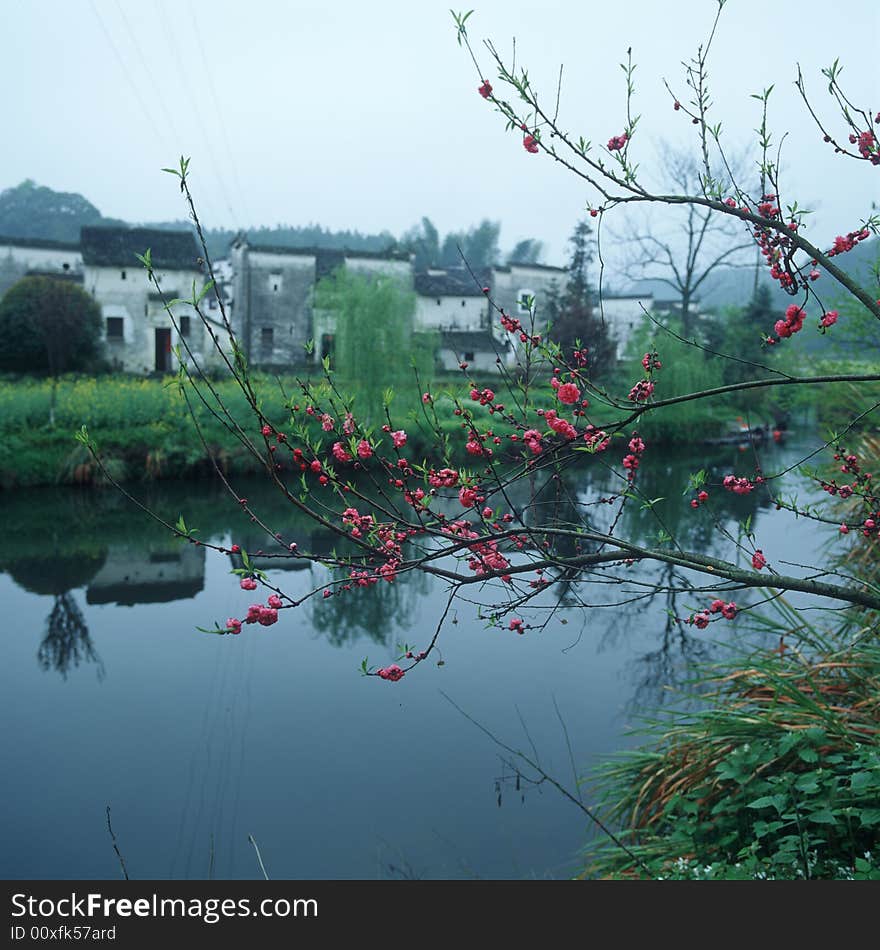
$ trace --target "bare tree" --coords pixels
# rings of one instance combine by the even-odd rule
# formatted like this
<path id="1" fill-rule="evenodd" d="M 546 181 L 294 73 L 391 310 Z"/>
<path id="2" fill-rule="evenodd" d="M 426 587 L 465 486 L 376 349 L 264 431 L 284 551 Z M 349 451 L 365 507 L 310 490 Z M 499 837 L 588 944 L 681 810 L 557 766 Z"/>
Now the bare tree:
<path id="1" fill-rule="evenodd" d="M 639 221 L 631 220 L 629 229 L 620 238 L 631 247 L 623 270 L 629 280 L 652 279 L 668 285 L 680 301 L 683 336 L 691 338 L 695 328 L 694 307 L 700 290 L 709 276 L 721 268 L 752 267 L 747 251 L 756 249 L 754 240 L 741 223 L 718 214 L 709 207 L 689 204 L 673 210 L 665 219 L 674 222 L 662 232 L 656 229 L 646 215 Z M 658 145 L 660 176 L 664 185 L 673 185 L 684 194 L 706 193 L 705 174 L 698 156 L 662 141 Z M 733 188 L 745 162 L 741 159 L 731 163 L 728 169 L 713 176 L 713 185 Z"/>

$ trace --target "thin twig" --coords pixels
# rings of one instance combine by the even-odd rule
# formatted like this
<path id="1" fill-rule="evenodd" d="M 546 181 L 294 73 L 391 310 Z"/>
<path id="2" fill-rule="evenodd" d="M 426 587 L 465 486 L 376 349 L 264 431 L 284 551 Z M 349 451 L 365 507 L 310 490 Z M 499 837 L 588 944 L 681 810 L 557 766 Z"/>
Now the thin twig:
<path id="1" fill-rule="evenodd" d="M 256 853 L 257 859 L 265 880 L 269 880 L 269 877 L 264 866 L 258 846 L 252 834 L 248 834 L 248 839 L 252 845 Z"/>
<path id="2" fill-rule="evenodd" d="M 106 808 L 106 813 L 108 830 L 110 834 L 114 849 L 117 855 L 125 881 L 130 879 L 126 868 L 125 862 L 118 846 L 116 837 L 111 825 L 111 811 L 109 803 Z"/>

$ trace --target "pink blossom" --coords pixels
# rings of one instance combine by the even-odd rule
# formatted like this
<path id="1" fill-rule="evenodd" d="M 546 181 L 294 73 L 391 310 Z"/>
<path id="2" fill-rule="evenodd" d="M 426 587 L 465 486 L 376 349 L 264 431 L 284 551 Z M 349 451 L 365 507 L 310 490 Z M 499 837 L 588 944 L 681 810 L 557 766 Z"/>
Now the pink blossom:
<path id="1" fill-rule="evenodd" d="M 391 435 L 395 448 L 401 448 L 407 443 L 407 433 L 402 429 L 391 432 Z"/>
<path id="2" fill-rule="evenodd" d="M 569 382 L 561 385 L 557 391 L 557 396 L 560 402 L 571 405 L 580 399 L 581 393 L 575 384 Z"/>
<path id="3" fill-rule="evenodd" d="M 492 93 L 492 87 L 490 83 L 485 79 L 478 88 L 479 94 L 485 99 L 489 98 Z"/>
<path id="4" fill-rule="evenodd" d="M 240 586 L 242 590 L 254 590 L 258 587 L 256 580 L 252 577 L 246 576 L 241 578 L 240 582 Z"/>
<path id="5" fill-rule="evenodd" d="M 637 402 L 645 402 L 653 393 L 655 386 L 654 382 L 650 380 L 639 380 L 632 388 L 628 396 L 629 400 Z"/>
<path id="6" fill-rule="evenodd" d="M 454 487 L 458 484 L 459 474 L 456 470 L 445 468 L 438 471 L 432 470 L 429 476 L 429 484 L 433 487 L 437 488 L 442 487 Z"/>
<path id="7" fill-rule="evenodd" d="M 377 671 L 378 676 L 384 679 L 394 682 L 398 681 L 405 675 L 405 671 L 397 664 L 392 664 L 386 668 L 382 668 Z"/>
<path id="8" fill-rule="evenodd" d="M 372 448 L 368 442 L 362 439 L 358 442 L 357 449 L 358 457 L 363 460 L 370 458 L 373 454 Z"/>
<path id="9" fill-rule="evenodd" d="M 478 489 L 471 487 L 461 486 L 459 493 L 459 499 L 462 506 L 468 508 L 473 506 L 478 496 Z"/>
<path id="10" fill-rule="evenodd" d="M 345 450 L 341 443 L 337 441 L 332 446 L 331 451 L 338 462 L 346 462 L 351 461 L 352 457 L 350 453 Z"/>
<path id="11" fill-rule="evenodd" d="M 235 618 L 227 618 L 227 628 L 231 634 L 240 634 L 242 625 L 242 623 L 239 619 Z"/>

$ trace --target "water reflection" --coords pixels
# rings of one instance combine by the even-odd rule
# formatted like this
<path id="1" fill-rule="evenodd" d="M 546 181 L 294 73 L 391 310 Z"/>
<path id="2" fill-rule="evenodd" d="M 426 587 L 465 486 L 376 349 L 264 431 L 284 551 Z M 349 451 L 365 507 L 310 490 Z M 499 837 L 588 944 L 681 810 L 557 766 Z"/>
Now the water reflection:
<path id="1" fill-rule="evenodd" d="M 141 546 L 131 543 L 111 545 L 101 568 L 92 579 L 87 588 L 86 599 L 88 604 L 102 604 L 113 603 L 124 606 L 140 604 L 160 603 L 193 598 L 204 589 L 205 549 L 171 539 L 167 544 L 151 543 Z"/>
<path id="2" fill-rule="evenodd" d="M 86 621 L 72 594 L 73 589 L 85 587 L 105 563 L 105 552 L 85 552 L 79 555 L 64 554 L 57 550 L 54 555 L 41 554 L 17 558 L 5 566 L 9 574 L 22 589 L 34 594 L 53 597 L 54 602 L 46 621 L 46 631 L 37 653 L 37 662 L 44 671 L 54 670 L 66 679 L 71 669 L 86 663 L 96 663 L 99 680 L 104 678 L 105 669 L 92 641 Z"/>
<path id="3" fill-rule="evenodd" d="M 415 573 L 399 575 L 392 584 L 384 581 L 367 588 L 354 590 L 321 601 L 311 611 L 311 623 L 315 631 L 324 635 L 332 645 L 341 646 L 350 640 L 366 638 L 378 644 L 396 646 L 402 641 L 402 635 L 394 638 L 395 631 L 412 631 L 418 626 L 415 622 L 422 604 L 431 586 L 427 575 Z M 423 627 L 421 634 L 424 640 L 416 646 L 424 646 L 434 630 Z"/>
<path id="4" fill-rule="evenodd" d="M 205 589 L 206 549 L 169 538 L 167 530 L 138 513 L 116 493 L 57 489 L 0 498 L 0 515 L 22 542 L 16 551 L 0 557 L 0 564 L 24 591 L 55 597 L 40 655 L 40 666 L 66 674 L 81 662 L 99 662 L 83 615 L 69 591 L 84 587 L 88 605 L 136 606 L 193 599 Z M 563 472 L 543 471 L 508 488 L 505 500 L 533 531 L 545 527 L 587 527 L 653 546 L 661 535 L 672 536 L 684 547 L 708 553 L 731 553 L 731 539 L 747 520 L 754 531 L 771 503 L 765 491 L 738 496 L 715 487 L 705 511 L 694 511 L 686 504 L 688 477 L 701 467 L 716 484 L 726 473 L 743 469 L 744 461 L 735 448 L 706 449 L 704 454 L 664 451 L 663 457 L 646 457 L 631 497 L 620 508 L 620 495 L 628 486 L 615 470 L 616 457 L 586 458 Z M 569 568 L 553 587 L 551 609 L 569 612 L 613 602 L 627 604 L 626 611 L 603 614 L 606 647 L 644 620 L 656 629 L 658 645 L 635 664 L 639 681 L 636 703 L 661 702 L 665 686 L 681 684 L 692 661 L 705 654 L 705 643 L 675 619 L 687 614 L 688 577 L 668 565 L 639 563 L 630 568 L 607 568 L 587 574 Z M 396 580 L 310 604 L 309 623 L 335 647 L 360 638 L 391 647 L 419 622 L 422 603 L 436 584 L 424 575 L 409 572 Z M 204 540 L 227 544 L 233 540 L 250 553 L 254 566 L 265 571 L 323 571 L 309 560 L 275 554 L 271 542 L 217 485 L 155 484 L 137 492 L 149 506 L 172 523 L 181 512 Z M 300 548 L 322 557 L 343 551 L 344 538 L 315 526 L 264 484 L 242 484 L 264 523 L 299 541 Z M 555 536 L 553 553 L 566 558 L 585 551 L 584 542 L 573 534 Z M 456 499 L 449 499 L 447 517 L 462 516 Z M 419 635 L 426 641 L 434 631 L 429 617 Z M 240 557 L 229 555 L 230 567 L 241 567 Z"/>
<path id="5" fill-rule="evenodd" d="M 71 668 L 77 668 L 82 663 L 93 663 L 97 665 L 98 679 L 104 679 L 105 669 L 92 641 L 83 615 L 70 592 L 55 596 L 54 604 L 47 620 L 46 632 L 38 650 L 37 657 L 40 668 L 45 671 L 53 670 L 61 674 L 62 678 L 66 679 Z"/>
<path id="6" fill-rule="evenodd" d="M 534 614 L 546 607 L 553 620 L 521 638 L 503 628 L 493 630 L 467 600 L 478 600 L 480 585 L 471 585 L 453 607 L 441 643 L 445 665 L 428 664 L 399 684 L 386 684 L 358 677 L 356 667 L 366 654 L 372 663 L 388 664 L 404 640 L 420 647 L 433 633 L 446 604 L 446 581 L 414 573 L 324 600 L 320 594 L 267 630 L 245 629 L 240 637 L 205 637 L 195 627 L 236 612 L 251 599 L 229 574 L 231 559 L 175 542 L 114 493 L 54 491 L 0 495 L 0 519 L 15 542 L 0 552 L 0 599 L 20 621 L 5 640 L 1 691 L 8 728 L 0 735 L 0 759 L 6 764 L 3 806 L 14 817 L 0 850 L 0 867 L 9 876 L 101 879 L 119 872 L 106 835 L 106 802 L 134 877 L 255 878 L 258 873 L 247 835 L 253 832 L 274 878 L 374 877 L 570 877 L 585 830 L 585 818 L 552 788 L 505 761 L 475 722 L 515 748 L 540 757 L 541 766 L 573 789 L 575 769 L 580 775 L 602 757 L 637 741 L 626 735 L 632 712 L 656 704 L 687 679 L 689 662 L 709 646 L 708 636 L 674 622 L 702 593 L 672 593 L 685 582 L 678 569 L 639 563 L 565 581 L 560 590 L 542 591 Z M 140 487 L 135 492 L 172 523 L 182 514 L 203 540 L 272 552 L 271 541 L 211 484 Z M 607 526 L 615 509 L 599 501 L 621 485 L 591 460 L 552 485 L 537 478 L 510 499 L 533 525 L 585 520 Z M 751 515 L 772 557 L 811 556 L 809 526 L 764 508 L 760 498 L 717 495 L 724 525 Z M 254 483 L 235 485 L 271 527 L 306 550 L 339 546 L 338 538 L 313 536 L 310 525 L 269 491 Z M 273 581 L 297 598 L 322 588 L 332 573 L 322 564 L 264 559 Z M 646 464 L 642 487 L 677 504 L 688 472 L 707 463 L 684 461 L 653 480 Z M 658 526 L 636 499 L 620 517 L 646 518 L 641 530 L 652 544 Z M 579 606 L 639 594 L 627 607 L 597 611 Z M 681 531 L 708 512 L 686 513 Z M 104 670 L 98 651 L 109 671 L 100 687 L 91 672 Z M 460 518 L 464 509 L 450 499 L 448 513 Z M 112 758 L 82 751 L 115 749 Z M 735 467 L 721 458 L 719 476 Z M 577 538 L 560 542 L 574 552 Z M 706 544 L 723 544 L 710 531 Z M 439 692 L 468 714 L 469 722 Z"/>

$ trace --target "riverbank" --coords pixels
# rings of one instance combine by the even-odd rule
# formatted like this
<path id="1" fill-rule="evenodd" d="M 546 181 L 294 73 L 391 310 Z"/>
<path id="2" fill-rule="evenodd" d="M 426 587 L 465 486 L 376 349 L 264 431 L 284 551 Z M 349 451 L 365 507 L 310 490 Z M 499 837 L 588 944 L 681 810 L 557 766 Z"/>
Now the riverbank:
<path id="1" fill-rule="evenodd" d="M 75 433 L 86 426 L 114 480 L 132 482 L 213 477 L 215 461 L 226 474 L 241 476 L 259 473 L 264 468 L 225 422 L 190 392 L 189 406 L 175 378 L 100 377 L 61 378 L 54 387 L 50 380 L 25 377 L 0 381 L 0 488 L 61 484 L 96 484 L 102 475 L 86 449 L 75 440 Z M 482 432 L 489 428 L 504 441 L 514 429 L 497 414 L 467 398 L 466 383 L 457 376 L 428 384 L 434 398 L 433 413 L 425 408 L 417 391 L 394 394 L 391 406 L 392 420 L 408 431 L 407 457 L 442 463 L 443 442 L 432 427 L 435 418 L 452 456 L 464 465 L 475 461 L 465 453 L 461 418 L 455 415 L 455 399 L 463 397 Z M 659 410 L 639 422 L 640 433 L 654 445 L 694 445 L 725 435 L 739 414 L 733 401 L 684 403 Z M 297 402 L 298 384 L 295 378 L 256 377 L 254 381 L 267 417 L 280 431 L 295 437 L 292 420 L 299 417 L 285 406 Z M 233 417 L 248 426 L 253 417 L 239 388 L 229 379 L 211 384 Z M 593 399 L 587 419 L 601 428 L 610 427 L 626 412 Z M 549 386 L 537 385 L 528 392 L 532 410 L 559 408 Z M 510 410 L 514 401 L 495 378 L 475 385 L 495 385 L 497 401 L 507 403 Z M 357 386 L 339 385 L 341 391 L 354 393 L 357 407 Z M 315 427 L 315 437 L 328 441 L 328 434 Z M 314 380 L 315 387 L 327 386 L 322 380 Z M 536 415 L 535 424 L 543 430 L 542 420 Z"/>

